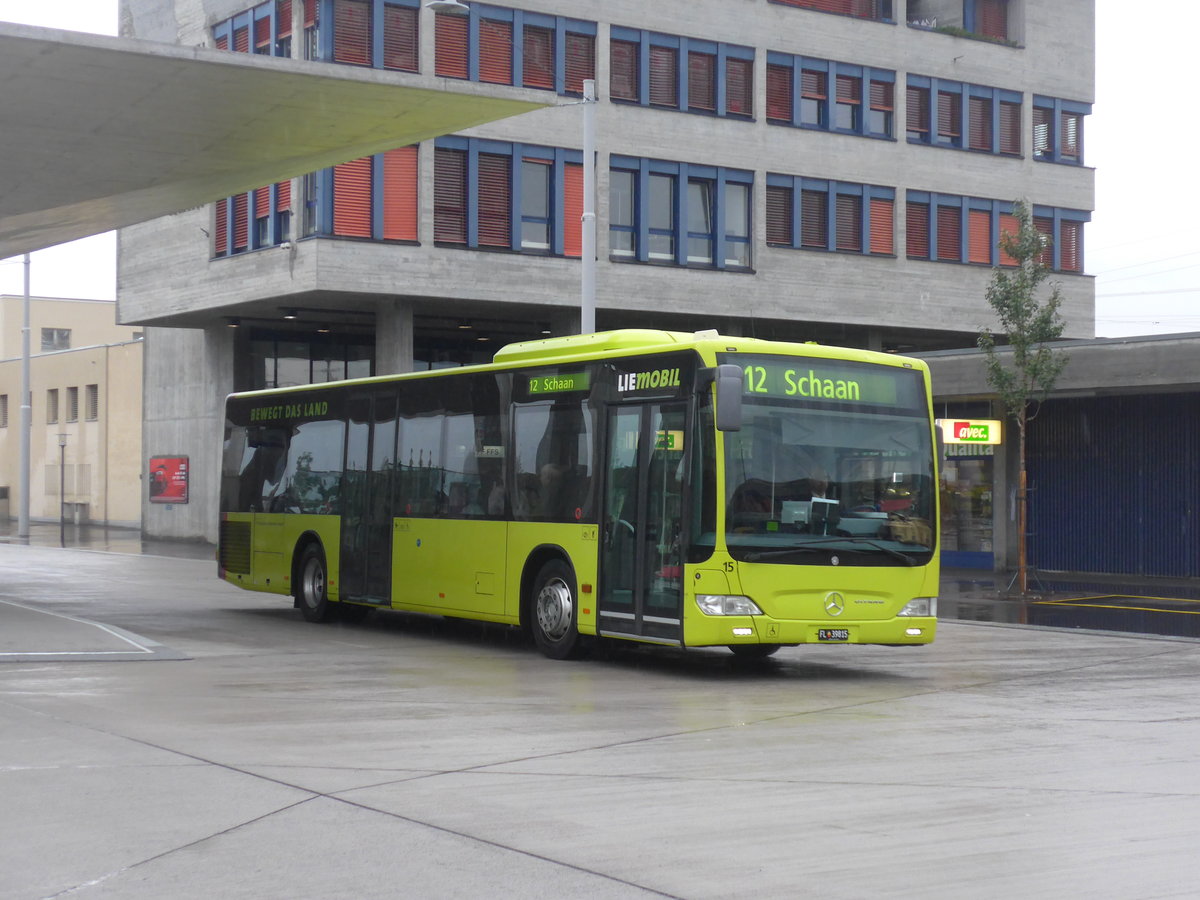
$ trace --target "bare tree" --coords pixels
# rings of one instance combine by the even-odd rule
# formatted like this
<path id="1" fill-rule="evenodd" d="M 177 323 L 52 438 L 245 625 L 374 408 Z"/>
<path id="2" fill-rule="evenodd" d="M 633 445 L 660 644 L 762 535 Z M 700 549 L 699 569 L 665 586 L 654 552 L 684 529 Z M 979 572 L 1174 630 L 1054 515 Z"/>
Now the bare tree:
<path id="1" fill-rule="evenodd" d="M 1066 354 L 1047 345 L 1062 336 L 1066 324 L 1060 314 L 1061 299 L 1060 284 L 1048 283 L 1049 294 L 1043 303 L 1036 296 L 1051 271 L 1044 261 L 1051 248 L 1050 239 L 1035 228 L 1028 203 L 1018 200 L 1012 210 L 1018 224 L 1017 231 L 1002 233 L 999 244 L 1009 258 L 1009 266 L 995 268 L 985 296 L 999 323 L 998 333 L 1007 352 L 997 352 L 997 335 L 988 329 L 981 329 L 977 344 L 985 352 L 988 381 L 997 392 L 1009 417 L 1017 423 L 1019 454 L 1017 503 L 1018 583 L 1021 594 L 1028 593 L 1026 436 L 1028 422 L 1034 417 L 1068 361 Z"/>

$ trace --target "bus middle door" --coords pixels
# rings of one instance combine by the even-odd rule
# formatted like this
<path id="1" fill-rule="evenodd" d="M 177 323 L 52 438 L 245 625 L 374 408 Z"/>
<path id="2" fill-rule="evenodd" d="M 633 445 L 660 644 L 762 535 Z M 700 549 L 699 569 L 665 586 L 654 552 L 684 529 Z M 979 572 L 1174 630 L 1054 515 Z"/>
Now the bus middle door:
<path id="1" fill-rule="evenodd" d="M 358 395 L 351 398 L 341 502 L 342 506 L 340 560 L 341 598 L 374 605 L 389 605 L 391 595 L 391 544 L 392 540 L 391 479 L 395 455 L 397 402 L 393 394 L 378 393 L 373 395 Z"/>
<path id="2" fill-rule="evenodd" d="M 600 556 L 599 628 L 603 635 L 634 636 L 651 642 L 678 645 L 682 640 L 682 585 L 683 563 L 681 544 L 684 446 L 686 406 L 681 402 L 612 407 L 608 411 L 602 546 Z"/>

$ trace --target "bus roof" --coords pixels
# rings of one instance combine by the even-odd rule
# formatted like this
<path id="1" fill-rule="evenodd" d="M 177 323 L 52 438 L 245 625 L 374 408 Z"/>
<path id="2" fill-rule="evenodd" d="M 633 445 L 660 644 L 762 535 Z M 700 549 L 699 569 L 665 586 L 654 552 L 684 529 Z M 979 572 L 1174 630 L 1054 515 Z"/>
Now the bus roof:
<path id="1" fill-rule="evenodd" d="M 492 362 L 429 372 L 394 373 L 349 380 L 360 383 L 370 383 L 385 380 L 431 377 L 457 372 L 487 371 L 495 367 L 509 367 L 522 364 L 544 365 L 621 354 L 639 355 L 690 349 L 704 354 L 726 352 L 772 354 L 793 353 L 822 358 L 874 363 L 927 371 L 929 367 L 923 360 L 887 353 L 806 342 L 781 342 L 762 339 L 724 335 L 714 330 L 687 332 L 647 329 L 621 329 L 612 331 L 549 338 L 509 344 L 497 351 Z M 237 396 L 316 390 L 329 387 L 331 383 L 315 383 L 284 388 L 269 388 L 235 392 Z"/>

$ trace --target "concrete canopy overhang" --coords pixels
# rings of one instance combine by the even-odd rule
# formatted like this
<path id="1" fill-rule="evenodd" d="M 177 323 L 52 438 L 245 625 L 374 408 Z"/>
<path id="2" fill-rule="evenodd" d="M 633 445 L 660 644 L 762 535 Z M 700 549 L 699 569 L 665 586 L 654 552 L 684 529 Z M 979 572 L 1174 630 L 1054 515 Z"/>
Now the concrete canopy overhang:
<path id="1" fill-rule="evenodd" d="M 1050 394 L 1055 397 L 1086 396 L 1112 394 L 1142 394 L 1200 390 L 1200 334 L 1189 333 L 1055 342 L 1050 347 L 1066 354 L 1068 362 Z M 925 360 L 930 366 L 934 399 L 940 401 L 996 399 L 995 389 L 988 383 L 985 355 L 977 349 L 913 354 Z M 1008 365 L 1012 352 L 1006 347 L 1000 347 L 997 352 L 1003 364 Z"/>
<path id="2" fill-rule="evenodd" d="M 544 92 L 372 69 L 285 59 L 0 23 L 0 259 L 166 215 L 321 168 L 547 106 Z"/>

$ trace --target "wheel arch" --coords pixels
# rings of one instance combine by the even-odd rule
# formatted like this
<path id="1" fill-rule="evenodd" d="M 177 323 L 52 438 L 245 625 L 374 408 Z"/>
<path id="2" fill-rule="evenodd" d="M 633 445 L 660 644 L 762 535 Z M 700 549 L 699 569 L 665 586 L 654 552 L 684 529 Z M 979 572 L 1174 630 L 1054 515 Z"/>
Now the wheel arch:
<path id="1" fill-rule="evenodd" d="M 561 560 L 569 567 L 574 577 L 578 579 L 575 567 L 569 553 L 561 545 L 543 544 L 534 548 L 527 557 L 521 574 L 520 583 L 519 617 L 521 629 L 527 633 L 532 633 L 532 606 L 533 600 L 532 591 L 534 580 L 544 565 L 554 559 Z"/>
<path id="2" fill-rule="evenodd" d="M 293 550 L 290 568 L 290 593 L 299 602 L 298 594 L 300 578 L 300 566 L 301 560 L 308 547 L 314 545 L 318 547 L 325 559 L 326 570 L 328 573 L 329 560 L 328 553 L 321 538 L 315 531 L 306 530 L 297 537 Z"/>

